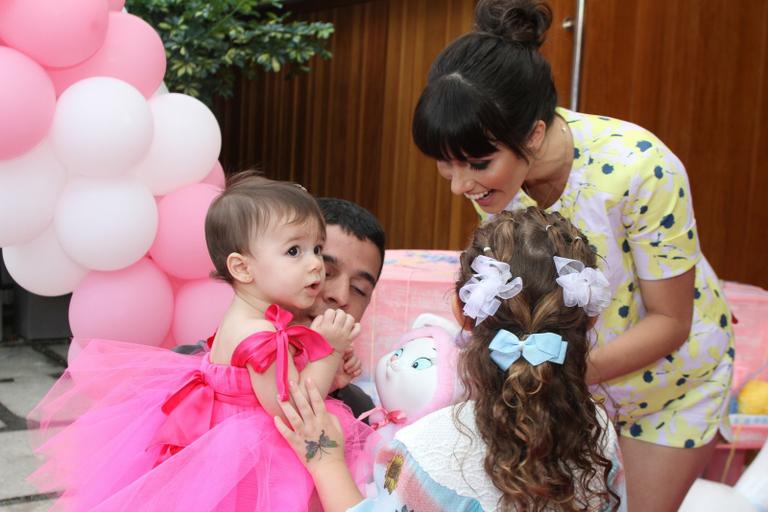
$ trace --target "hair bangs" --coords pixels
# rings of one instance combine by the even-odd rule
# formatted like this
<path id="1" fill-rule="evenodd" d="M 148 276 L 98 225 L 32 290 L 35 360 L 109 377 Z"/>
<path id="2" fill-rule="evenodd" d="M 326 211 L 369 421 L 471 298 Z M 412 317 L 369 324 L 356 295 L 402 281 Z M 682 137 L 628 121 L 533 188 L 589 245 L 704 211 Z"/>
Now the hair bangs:
<path id="1" fill-rule="evenodd" d="M 263 197 L 255 202 L 251 216 L 251 221 L 255 233 L 258 237 L 268 230 L 280 225 L 291 225 L 304 227 L 313 234 L 323 239 L 325 238 L 325 223 L 321 213 L 314 199 L 305 192 L 301 193 L 297 186 L 297 190 L 286 189 L 275 191 L 275 197 Z"/>
<path id="2" fill-rule="evenodd" d="M 494 102 L 485 97 L 456 72 L 439 78 L 429 84 L 423 92 L 416 107 L 412 128 L 412 136 L 417 147 L 426 155 L 439 160 L 452 160 L 465 161 L 469 158 L 482 158 L 497 151 L 498 140 L 503 140 L 504 128 L 496 125 L 502 117 Z"/>

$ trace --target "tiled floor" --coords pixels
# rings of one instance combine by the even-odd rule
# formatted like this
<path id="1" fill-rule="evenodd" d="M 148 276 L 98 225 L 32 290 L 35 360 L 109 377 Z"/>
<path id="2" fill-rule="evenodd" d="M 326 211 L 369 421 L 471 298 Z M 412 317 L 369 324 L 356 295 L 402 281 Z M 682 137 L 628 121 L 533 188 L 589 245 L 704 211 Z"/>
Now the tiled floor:
<path id="1" fill-rule="evenodd" d="M 26 477 L 36 468 L 36 461 L 27 441 L 28 433 L 25 417 L 45 394 L 66 366 L 66 357 L 69 344 L 67 339 L 27 343 L 23 341 L 4 342 L 0 343 L 0 512 L 37 512 L 48 510 L 51 505 L 51 496 L 38 494 L 34 488 L 26 482 Z"/>

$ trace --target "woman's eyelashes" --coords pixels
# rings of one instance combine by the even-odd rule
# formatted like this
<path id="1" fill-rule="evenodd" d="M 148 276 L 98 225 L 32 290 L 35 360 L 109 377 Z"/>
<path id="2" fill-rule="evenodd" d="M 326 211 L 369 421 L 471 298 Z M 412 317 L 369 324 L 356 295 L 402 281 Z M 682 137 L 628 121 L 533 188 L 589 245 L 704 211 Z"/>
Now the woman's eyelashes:
<path id="1" fill-rule="evenodd" d="M 487 159 L 485 160 L 477 160 L 460 162 L 458 161 L 437 161 L 437 168 L 440 175 L 444 178 L 449 180 L 453 178 L 457 167 L 467 167 L 474 171 L 482 171 L 488 169 L 493 159 Z"/>
<path id="2" fill-rule="evenodd" d="M 481 160 L 477 161 L 468 161 L 468 164 L 471 169 L 479 171 L 486 170 L 490 164 L 492 160 Z"/>

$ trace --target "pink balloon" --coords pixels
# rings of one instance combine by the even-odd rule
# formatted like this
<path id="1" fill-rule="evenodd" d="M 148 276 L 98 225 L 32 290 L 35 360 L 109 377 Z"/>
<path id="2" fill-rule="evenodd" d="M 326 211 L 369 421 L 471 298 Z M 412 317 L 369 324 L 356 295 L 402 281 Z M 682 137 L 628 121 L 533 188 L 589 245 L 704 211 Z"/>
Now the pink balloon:
<path id="1" fill-rule="evenodd" d="M 159 346 L 159 347 L 164 348 L 171 349 L 177 346 L 177 344 L 173 335 L 170 331 L 166 337 L 163 341 Z"/>
<path id="2" fill-rule="evenodd" d="M 158 203 L 159 222 L 156 236 L 153 244 L 149 251 L 150 255 L 160 268 L 170 275 L 181 279 L 199 279 L 207 277 L 214 268 L 209 256 L 205 239 L 204 222 L 210 204 L 220 194 L 221 190 L 209 184 L 197 183 L 172 192 L 164 196 Z"/>
<path id="3" fill-rule="evenodd" d="M 51 125 L 55 109 L 56 98 L 53 85 L 43 69 L 34 60 L 11 48 L 0 46 L 0 160 L 10 159 L 23 154 L 38 144 L 45 136 Z M 5 4 L 0 0 L 0 6 Z"/>
<path id="4" fill-rule="evenodd" d="M 214 334 L 233 298 L 233 290 L 227 283 L 210 279 L 204 279 L 188 282 L 178 290 L 176 297 L 173 324 L 171 332 L 178 344 L 193 344 Z"/>
<path id="5" fill-rule="evenodd" d="M 165 50 L 161 39 L 152 27 L 140 18 L 123 12 L 110 12 L 108 29 L 103 45 L 92 57 L 74 66 L 66 68 L 49 68 L 48 72 L 55 86 L 57 95 L 61 94 L 65 89 L 77 81 L 95 76 L 108 76 L 120 79 L 134 86 L 147 98 L 151 97 L 162 82 L 166 67 Z"/>
<path id="6" fill-rule="evenodd" d="M 169 281 L 160 269 L 146 257 L 129 267 L 114 272 L 90 272 L 73 292 L 69 310 L 69 320 L 73 336 L 83 338 L 104 338 L 155 346 L 161 345 L 170 329 L 173 316 L 173 295 Z"/>
<path id="7" fill-rule="evenodd" d="M 224 189 L 226 180 L 223 168 L 220 163 L 221 162 L 216 161 L 215 165 L 206 178 L 204 178 L 200 183 L 205 183 L 213 185 L 220 189 Z"/>
<path id="8" fill-rule="evenodd" d="M 165 275 L 169 279 L 174 295 L 175 295 L 182 286 L 188 282 L 187 280 L 181 279 L 168 274 Z"/>
<path id="9" fill-rule="evenodd" d="M 120 11 L 124 8 L 125 0 L 108 0 L 109 9 L 112 11 Z"/>
<path id="10" fill-rule="evenodd" d="M 0 5 L 0 34 L 8 46 L 18 49 L 46 67 L 67 67 L 80 63 L 94 54 L 103 44 L 107 30 L 108 16 L 108 7 L 104 0 L 1 0 Z"/>

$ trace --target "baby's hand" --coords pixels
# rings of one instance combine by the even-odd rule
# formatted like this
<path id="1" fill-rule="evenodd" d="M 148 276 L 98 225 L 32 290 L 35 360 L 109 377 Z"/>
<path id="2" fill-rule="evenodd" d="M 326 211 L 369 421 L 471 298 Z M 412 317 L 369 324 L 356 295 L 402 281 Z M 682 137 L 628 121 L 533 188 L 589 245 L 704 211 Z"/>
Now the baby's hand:
<path id="1" fill-rule="evenodd" d="M 332 383 L 331 390 L 336 390 L 345 387 L 362 374 L 362 363 L 351 347 L 344 352 L 342 365 L 340 365 Z"/>
<path id="2" fill-rule="evenodd" d="M 311 324 L 311 328 L 321 334 L 336 351 L 343 352 L 350 346 L 351 342 L 360 332 L 360 326 L 352 316 L 341 310 L 328 309 L 322 314 L 316 317 Z"/>

